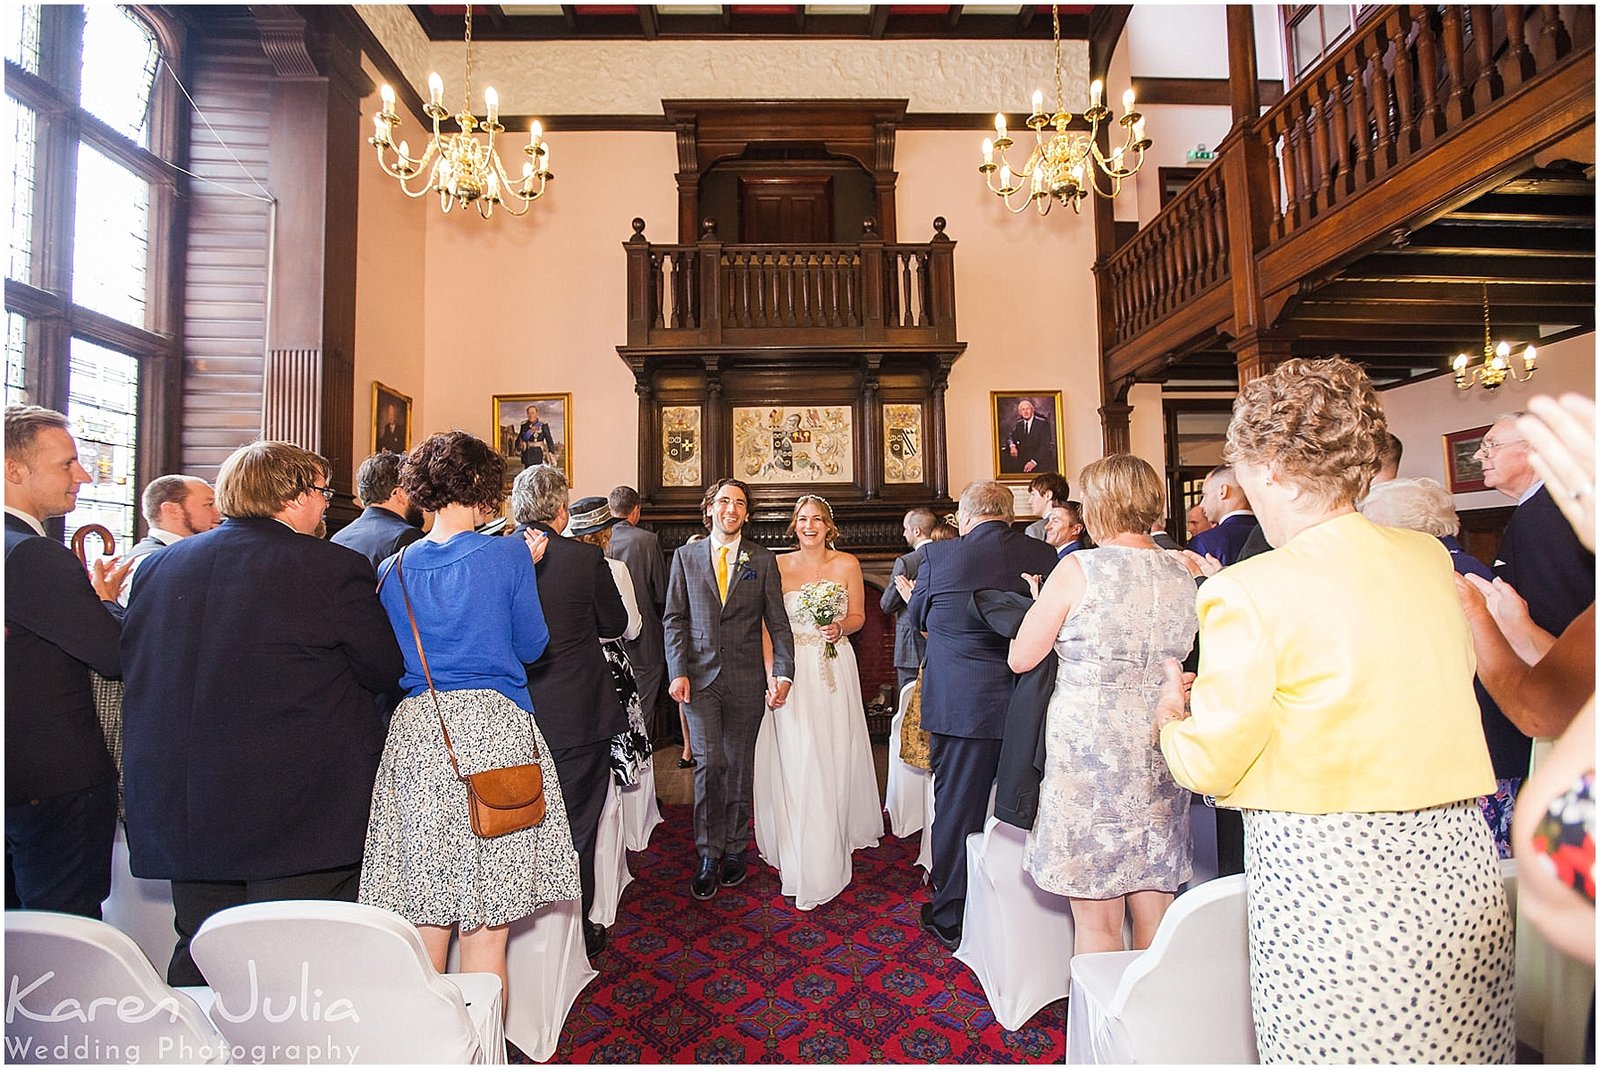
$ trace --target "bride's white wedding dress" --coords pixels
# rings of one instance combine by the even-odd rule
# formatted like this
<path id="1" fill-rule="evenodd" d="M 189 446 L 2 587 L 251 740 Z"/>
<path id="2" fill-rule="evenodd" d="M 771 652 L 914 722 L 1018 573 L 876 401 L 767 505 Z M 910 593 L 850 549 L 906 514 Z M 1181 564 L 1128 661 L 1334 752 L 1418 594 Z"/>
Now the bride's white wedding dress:
<path id="1" fill-rule="evenodd" d="M 825 643 L 815 625 L 798 613 L 798 590 L 783 595 L 794 636 L 795 668 L 792 688 L 785 706 L 765 713 L 756 742 L 753 793 L 756 841 L 761 857 L 780 871 L 782 893 L 795 899 L 796 908 L 807 911 L 836 897 L 851 882 L 853 850 L 875 846 L 883 833 L 883 821 L 855 656 L 848 638 L 836 642 L 837 657 L 824 661 Z"/>

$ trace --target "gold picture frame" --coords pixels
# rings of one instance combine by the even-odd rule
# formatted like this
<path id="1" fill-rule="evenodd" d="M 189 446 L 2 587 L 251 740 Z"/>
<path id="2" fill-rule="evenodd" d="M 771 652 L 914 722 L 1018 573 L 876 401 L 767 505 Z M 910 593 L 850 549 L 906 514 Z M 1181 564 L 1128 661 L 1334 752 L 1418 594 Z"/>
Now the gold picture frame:
<path id="1" fill-rule="evenodd" d="M 573 480 L 571 426 L 572 395 L 568 393 L 493 395 L 490 439 L 506 461 L 506 480 L 508 485 L 524 467 L 539 463 L 548 463 L 562 470 L 570 486 Z M 543 424 L 542 428 L 528 425 L 536 421 Z"/>
<path id="2" fill-rule="evenodd" d="M 407 452 L 412 444 L 412 397 L 375 380 L 372 382 L 371 437 L 371 453 L 375 454 L 384 450 L 400 454 Z M 391 407 L 394 411 L 394 419 L 388 419 Z"/>
<path id="3" fill-rule="evenodd" d="M 1050 472 L 1061 473 L 1064 441 L 1062 390 L 1034 390 L 1030 391 L 991 391 L 991 415 L 995 478 L 1003 482 L 1027 482 L 1037 475 Z M 1034 415 L 1025 429 L 1022 417 L 1024 403 L 1028 405 Z"/>

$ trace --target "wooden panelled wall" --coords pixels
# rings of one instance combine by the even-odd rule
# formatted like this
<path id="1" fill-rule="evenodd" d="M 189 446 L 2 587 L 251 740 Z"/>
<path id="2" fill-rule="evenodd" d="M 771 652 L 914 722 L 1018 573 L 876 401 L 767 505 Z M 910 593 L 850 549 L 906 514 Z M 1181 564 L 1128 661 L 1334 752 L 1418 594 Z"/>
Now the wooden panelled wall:
<path id="1" fill-rule="evenodd" d="M 360 145 L 359 102 L 368 87 L 356 53 L 340 41 L 347 9 L 195 8 L 188 76 L 197 109 L 191 120 L 191 169 L 202 179 L 189 181 L 189 242 L 184 274 L 183 425 L 179 470 L 210 476 L 236 447 L 262 436 L 291 441 L 322 454 L 332 464 L 336 521 L 351 515 L 353 412 L 357 185 L 352 179 Z"/>

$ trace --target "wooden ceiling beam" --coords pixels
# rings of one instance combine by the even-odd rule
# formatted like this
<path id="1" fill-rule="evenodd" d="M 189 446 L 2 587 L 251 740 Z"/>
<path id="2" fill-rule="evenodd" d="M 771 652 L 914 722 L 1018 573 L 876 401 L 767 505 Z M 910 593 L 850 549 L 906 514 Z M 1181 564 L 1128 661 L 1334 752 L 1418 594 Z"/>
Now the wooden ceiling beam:
<path id="1" fill-rule="evenodd" d="M 1404 253 L 1386 252 L 1363 258 L 1341 272 L 1339 277 L 1347 281 L 1452 282 L 1529 283 L 1546 281 L 1594 283 L 1595 268 L 1593 259 L 1565 258 L 1510 258 L 1503 256 L 1441 255 L 1409 256 Z"/>
<path id="2" fill-rule="evenodd" d="M 1441 221 L 1412 233 L 1405 248 L 1399 251 L 1404 255 L 1435 254 L 1529 256 L 1564 256 L 1593 258 L 1595 254 L 1595 234 L 1592 216 L 1586 220 L 1572 220 L 1568 226 L 1498 226 Z"/>

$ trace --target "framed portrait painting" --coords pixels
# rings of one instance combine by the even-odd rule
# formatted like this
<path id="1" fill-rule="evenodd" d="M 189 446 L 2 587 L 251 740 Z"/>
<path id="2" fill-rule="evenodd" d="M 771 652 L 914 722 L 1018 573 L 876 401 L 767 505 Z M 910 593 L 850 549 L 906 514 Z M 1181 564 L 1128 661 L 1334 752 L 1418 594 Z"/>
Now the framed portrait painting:
<path id="1" fill-rule="evenodd" d="M 1062 391 L 991 391 L 991 408 L 996 476 L 1000 481 L 1021 482 L 1047 472 L 1059 473 L 1064 447 L 1064 432 L 1061 424 Z"/>
<path id="2" fill-rule="evenodd" d="M 387 451 L 402 454 L 408 451 L 411 441 L 412 398 L 375 380 L 372 385 L 372 453 Z"/>
<path id="3" fill-rule="evenodd" d="M 1452 493 L 1469 493 L 1489 489 L 1484 483 L 1482 465 L 1475 457 L 1483 438 L 1491 429 L 1489 425 L 1443 434 L 1444 464 L 1447 481 L 1447 489 Z"/>
<path id="4" fill-rule="evenodd" d="M 539 464 L 549 464 L 562 470 L 570 484 L 572 480 L 572 455 L 570 435 L 571 393 L 557 394 L 497 395 L 493 397 L 494 439 L 500 452 L 506 459 L 506 477 L 508 484 L 524 468 Z"/>

